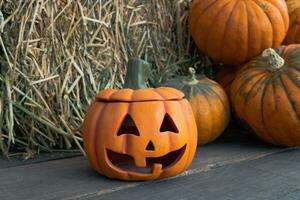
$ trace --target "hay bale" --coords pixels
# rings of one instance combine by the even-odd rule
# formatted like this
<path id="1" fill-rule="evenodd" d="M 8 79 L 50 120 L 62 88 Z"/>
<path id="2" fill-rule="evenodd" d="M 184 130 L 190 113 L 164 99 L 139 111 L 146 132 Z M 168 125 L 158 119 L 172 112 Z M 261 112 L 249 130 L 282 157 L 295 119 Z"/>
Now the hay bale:
<path id="1" fill-rule="evenodd" d="M 153 64 L 153 72 L 150 78 L 152 85 L 175 73 L 177 66 L 182 69 L 194 62 L 195 56 L 190 37 L 187 30 L 187 19 L 190 0 L 77 0 L 32 0 L 24 1 L 14 0 L 12 1 L 1 1 L 0 6 L 4 19 L 0 24 L 3 28 L 0 39 L 1 52 L 0 101 L 0 147 L 3 153 L 7 154 L 12 147 L 19 147 L 33 149 L 37 151 L 50 151 L 55 148 L 64 149 L 69 149 L 77 145 L 81 150 L 81 127 L 86 107 L 94 97 L 95 93 L 102 89 L 112 87 L 121 87 L 124 81 L 125 65 L 129 57 L 146 57 Z"/>

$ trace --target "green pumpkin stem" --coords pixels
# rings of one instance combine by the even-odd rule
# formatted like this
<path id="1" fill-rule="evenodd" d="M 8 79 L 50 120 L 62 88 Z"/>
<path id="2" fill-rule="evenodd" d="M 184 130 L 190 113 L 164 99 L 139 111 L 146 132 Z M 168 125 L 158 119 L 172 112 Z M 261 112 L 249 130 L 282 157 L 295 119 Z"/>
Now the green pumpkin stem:
<path id="1" fill-rule="evenodd" d="M 269 66 L 270 64 L 270 68 L 273 72 L 274 71 L 280 70 L 285 64 L 285 61 L 274 49 L 270 48 L 269 48 L 265 50 L 264 50 L 262 54 L 262 57 L 266 58 L 268 61 Z"/>
<path id="2" fill-rule="evenodd" d="M 146 79 L 147 73 L 149 72 L 150 68 L 150 63 L 147 62 L 141 59 L 135 58 L 131 58 L 128 62 L 127 66 L 127 70 L 125 80 L 124 88 L 129 88 L 135 90 L 139 89 L 143 89 L 147 88 Z"/>

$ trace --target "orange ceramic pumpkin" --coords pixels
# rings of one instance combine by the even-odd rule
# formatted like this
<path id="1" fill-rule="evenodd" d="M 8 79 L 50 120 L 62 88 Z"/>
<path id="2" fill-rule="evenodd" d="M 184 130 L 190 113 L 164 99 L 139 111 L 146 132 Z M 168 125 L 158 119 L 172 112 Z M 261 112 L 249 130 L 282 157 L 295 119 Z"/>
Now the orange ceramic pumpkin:
<path id="1" fill-rule="evenodd" d="M 189 101 L 192 107 L 196 121 L 198 130 L 198 145 L 203 145 L 209 143 L 213 141 L 221 135 L 227 126 L 229 122 L 230 118 L 230 108 L 228 98 L 222 87 L 219 84 L 203 75 L 196 78 L 194 69 L 190 68 L 190 77 L 180 77 L 169 81 L 163 84 L 165 86 L 173 87 L 180 90 L 184 93 L 186 97 Z"/>
<path id="2" fill-rule="evenodd" d="M 238 73 L 231 87 L 231 94 L 232 102 L 237 116 L 248 124 L 256 133 L 259 137 L 265 141 L 275 145 L 288 146 L 300 146 L 300 57 L 300 45 L 291 45 L 289 46 L 283 46 L 277 49 L 268 49 L 264 51 L 262 55 L 254 59 L 244 66 Z"/>
<path id="3" fill-rule="evenodd" d="M 100 92 L 90 106 L 88 110 L 84 121 L 83 130 L 84 147 L 88 158 L 93 168 L 101 174 L 113 178 L 127 180 L 150 180 L 168 177 L 176 175 L 187 169 L 193 158 L 196 150 L 197 142 L 197 130 L 195 120 L 190 106 L 187 100 L 183 99 L 184 95 L 176 89 L 164 87 L 156 88 L 146 88 L 145 80 L 143 74 L 147 65 L 144 61 L 134 59 L 129 61 L 128 69 L 125 86 L 125 89 L 108 89 Z"/>
<path id="4" fill-rule="evenodd" d="M 286 37 L 284 43 L 287 44 L 299 44 L 300 42 L 300 1 L 298 0 L 286 0 L 287 5 L 289 13 L 290 19 L 290 26 Z"/>
<path id="5" fill-rule="evenodd" d="M 198 47 L 202 52 L 211 57 L 214 61 L 223 63 L 228 66 L 237 66 L 243 64 L 261 53 L 264 49 L 272 47 L 279 47 L 286 35 L 289 24 L 289 18 L 286 4 L 284 0 L 211 0 L 193 0 L 190 11 L 189 20 L 189 30 Z"/>

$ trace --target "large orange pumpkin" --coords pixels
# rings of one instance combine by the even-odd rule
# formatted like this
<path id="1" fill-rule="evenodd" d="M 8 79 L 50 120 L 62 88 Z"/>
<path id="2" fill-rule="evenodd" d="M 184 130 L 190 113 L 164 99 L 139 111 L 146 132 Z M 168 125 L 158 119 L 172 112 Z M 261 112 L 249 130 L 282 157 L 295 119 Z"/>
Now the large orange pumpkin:
<path id="1" fill-rule="evenodd" d="M 231 87 L 231 97 L 233 106 L 238 117 L 247 123 L 261 139 L 274 145 L 289 146 L 300 146 L 300 57 L 300 45 L 291 45 L 289 46 L 283 46 L 274 50 L 270 49 L 265 50 L 262 55 L 254 59 L 244 66 L 238 73 Z"/>
<path id="2" fill-rule="evenodd" d="M 189 18 L 189 30 L 199 49 L 204 53 L 211 57 L 214 61 L 223 63 L 229 66 L 237 66 L 243 64 L 261 53 L 264 49 L 272 47 L 279 47 L 287 32 L 289 24 L 289 18 L 286 4 L 284 0 L 194 0 L 191 6 Z"/>
<path id="3" fill-rule="evenodd" d="M 196 150 L 197 142 L 197 130 L 195 120 L 190 105 L 186 99 L 183 99 L 184 94 L 176 89 L 164 87 L 156 88 L 146 88 L 145 80 L 143 74 L 148 64 L 143 61 L 135 59 L 129 61 L 125 86 L 125 89 L 108 89 L 100 92 L 90 106 L 85 117 L 83 128 L 83 137 L 85 150 L 88 158 L 93 168 L 101 174 L 113 178 L 127 180 L 150 180 L 168 177 L 176 175 L 187 169 L 193 158 Z"/>
<path id="4" fill-rule="evenodd" d="M 196 78 L 194 69 L 190 67 L 190 77 L 179 77 L 162 84 L 165 86 L 173 87 L 184 92 L 185 96 L 189 101 L 192 107 L 196 121 L 198 130 L 198 145 L 203 145 L 209 143 L 213 141 L 221 135 L 228 124 L 230 119 L 230 108 L 228 98 L 226 94 L 222 88 L 219 84 L 203 75 Z"/>
<path id="5" fill-rule="evenodd" d="M 230 67 L 232 68 L 227 67 L 223 67 L 218 71 L 217 75 L 216 80 L 224 89 L 227 95 L 230 96 L 230 93 L 231 85 L 233 82 L 235 78 L 237 73 L 241 67 Z"/>
<path id="6" fill-rule="evenodd" d="M 298 0 L 286 0 L 287 5 L 289 13 L 290 19 L 290 24 L 288 32 L 284 42 L 286 44 L 299 44 L 300 42 L 300 1 Z"/>

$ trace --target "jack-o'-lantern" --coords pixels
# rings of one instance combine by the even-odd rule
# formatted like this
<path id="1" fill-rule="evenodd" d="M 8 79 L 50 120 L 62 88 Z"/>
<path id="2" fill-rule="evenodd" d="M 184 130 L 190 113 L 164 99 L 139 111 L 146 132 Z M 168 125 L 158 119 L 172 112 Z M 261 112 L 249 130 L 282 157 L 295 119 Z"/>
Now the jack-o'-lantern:
<path id="1" fill-rule="evenodd" d="M 84 121 L 83 130 L 84 147 L 88 158 L 93 168 L 101 174 L 113 178 L 127 180 L 150 180 L 168 177 L 176 175 L 187 169 L 193 158 L 196 150 L 197 140 L 197 130 L 195 121 L 191 107 L 187 100 L 183 98 L 185 94 L 175 89 L 166 87 L 154 88 L 147 88 L 145 81 L 145 71 L 149 64 L 143 60 L 135 59 L 131 59 L 128 64 L 126 79 L 124 89 L 109 89 L 102 91 L 96 95 L 96 99 L 93 101 L 88 110 Z"/>

